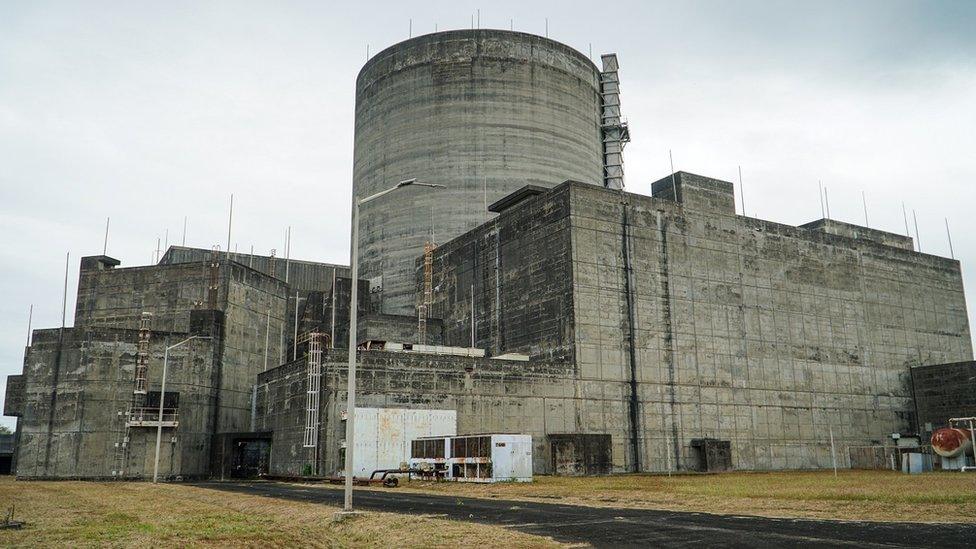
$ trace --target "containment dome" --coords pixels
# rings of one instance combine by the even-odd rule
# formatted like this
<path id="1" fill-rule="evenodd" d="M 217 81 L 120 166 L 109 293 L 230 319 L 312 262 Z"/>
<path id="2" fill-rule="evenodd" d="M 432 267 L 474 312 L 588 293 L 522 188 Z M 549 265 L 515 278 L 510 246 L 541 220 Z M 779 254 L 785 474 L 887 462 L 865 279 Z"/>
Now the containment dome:
<path id="1" fill-rule="evenodd" d="M 584 54 L 550 39 L 524 33 L 494 30 L 459 30 L 416 37 L 383 50 L 367 62 L 357 78 L 354 167 L 354 199 L 362 199 L 405 180 L 444 185 L 446 189 L 406 188 L 364 204 L 360 211 L 359 255 L 362 277 L 375 279 L 374 289 L 382 288 L 383 313 L 414 314 L 416 305 L 416 259 L 423 254 L 425 241 L 446 242 L 491 218 L 485 206 L 526 185 L 553 186 L 570 179 L 602 185 L 603 175 L 601 128 L 600 71 Z"/>

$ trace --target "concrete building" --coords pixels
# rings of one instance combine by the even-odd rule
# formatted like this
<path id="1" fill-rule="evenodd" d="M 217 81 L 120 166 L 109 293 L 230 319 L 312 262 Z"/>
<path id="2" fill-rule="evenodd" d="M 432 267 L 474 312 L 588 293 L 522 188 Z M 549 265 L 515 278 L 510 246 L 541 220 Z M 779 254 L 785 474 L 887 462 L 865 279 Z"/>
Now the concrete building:
<path id="1" fill-rule="evenodd" d="M 496 30 L 455 30 L 416 37 L 385 49 L 372 57 L 360 71 L 356 84 L 356 113 L 353 199 L 361 199 L 409 178 L 448 187 L 441 191 L 412 190 L 365 205 L 361 211 L 359 250 L 363 278 L 381 280 L 383 313 L 414 315 L 417 307 L 412 266 L 427 241 L 445 242 L 483 223 L 492 215 L 485 206 L 527 184 L 552 186 L 567 179 L 603 184 L 603 147 L 601 131 L 601 72 L 585 55 L 556 41 L 525 33 Z"/>
<path id="2" fill-rule="evenodd" d="M 736 215 L 731 183 L 680 172 L 655 184 L 652 198 L 569 181 L 550 190 L 527 188 L 494 205 L 498 217 L 438 248 L 434 254 L 432 315 L 442 319 L 444 344 L 466 346 L 471 338 L 491 356 L 530 355 L 530 362 L 363 350 L 358 402 L 370 407 L 412 407 L 458 410 L 458 432 L 523 432 L 533 435 L 536 472 L 556 472 L 558 462 L 585 463 L 609 453 L 614 471 L 700 470 L 706 441 L 729 442 L 732 466 L 741 469 L 789 469 L 830 467 L 830 432 L 834 434 L 842 467 L 857 448 L 890 444 L 889 434 L 916 430 L 910 367 L 972 358 L 972 350 L 958 261 L 914 252 L 909 238 L 828 220 L 794 227 Z M 314 458 L 287 429 L 304 425 L 307 366 L 300 360 L 260 375 L 258 415 L 261 428 L 274 432 L 272 472 L 295 474 Z M 324 471 L 341 467 L 342 407 L 345 397 L 345 354 L 323 356 L 321 445 L 314 453 Z M 566 437 L 596 437 L 579 446 L 586 455 L 564 456 Z"/>
<path id="3" fill-rule="evenodd" d="M 264 367 L 265 354 L 280 355 L 279 338 L 265 339 L 264 325 L 285 323 L 286 284 L 233 262 L 206 261 L 147 267 L 117 268 L 119 261 L 103 256 L 82 259 L 74 327 L 36 330 L 26 354 L 22 383 L 8 384 L 8 398 L 13 397 L 5 413 L 19 416 L 16 472 L 20 478 L 98 478 L 151 476 L 155 454 L 156 427 L 161 420 L 166 429 L 160 469 L 164 477 L 202 477 L 211 474 L 215 434 L 250 430 L 253 379 Z M 191 341 L 169 352 L 167 390 L 162 418 L 158 413 L 164 349 L 192 336 L 210 337 Z M 148 367 L 139 372 L 142 354 Z"/>
<path id="4" fill-rule="evenodd" d="M 167 478 L 270 474 L 331 475 L 343 466 L 350 292 L 359 288 L 359 406 L 374 408 L 456 411 L 457 434 L 520 432 L 532 436 L 534 472 L 575 474 L 638 471 L 819 468 L 831 465 L 831 433 L 841 467 L 890 444 L 891 433 L 914 432 L 952 410 L 915 401 L 952 375 L 965 384 L 969 370 L 939 365 L 973 360 L 959 261 L 915 252 L 911 238 L 832 220 L 792 226 L 736 215 L 732 183 L 679 171 L 652 184 L 652 197 L 620 191 L 626 127 L 620 117 L 616 58 L 606 55 L 602 72 L 581 54 L 548 39 L 509 31 L 449 31 L 412 39 L 381 52 L 364 66 L 357 83 L 354 197 L 362 198 L 408 178 L 447 185 L 448 191 L 401 190 L 397 199 L 370 201 L 360 217 L 363 276 L 354 282 L 345 266 L 173 246 L 155 266 L 123 268 L 105 256 L 83 258 L 74 326 L 35 331 L 21 375 L 8 377 L 5 414 L 19 417 L 13 466 L 20 478 L 144 478 L 152 474 L 156 425 L 165 425 L 161 472 Z M 171 350 L 166 397 L 159 395 L 164 350 L 193 336 L 205 337 Z M 968 407 L 964 390 L 948 399 Z"/>

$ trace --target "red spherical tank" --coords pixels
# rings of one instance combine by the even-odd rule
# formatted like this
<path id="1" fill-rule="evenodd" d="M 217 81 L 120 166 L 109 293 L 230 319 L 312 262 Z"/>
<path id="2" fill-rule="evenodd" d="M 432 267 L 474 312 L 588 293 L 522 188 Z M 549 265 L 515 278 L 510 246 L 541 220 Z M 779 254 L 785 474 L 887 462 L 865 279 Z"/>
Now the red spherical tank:
<path id="1" fill-rule="evenodd" d="M 942 428 L 937 430 L 932 434 L 931 441 L 933 449 L 938 455 L 949 458 L 955 457 L 965 453 L 972 453 L 973 444 L 970 431 L 964 429 L 952 428 Z"/>

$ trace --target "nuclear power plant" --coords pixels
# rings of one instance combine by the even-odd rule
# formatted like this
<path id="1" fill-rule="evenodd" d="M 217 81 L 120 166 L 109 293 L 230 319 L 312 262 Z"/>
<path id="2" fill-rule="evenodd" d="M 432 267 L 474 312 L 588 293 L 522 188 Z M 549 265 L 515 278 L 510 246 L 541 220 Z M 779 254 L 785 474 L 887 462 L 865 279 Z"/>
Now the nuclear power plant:
<path id="1" fill-rule="evenodd" d="M 20 479 L 95 478 L 326 477 L 345 467 L 349 334 L 356 343 L 355 476 L 398 466 L 411 457 L 412 442 L 447 438 L 526 441 L 535 474 L 558 474 L 898 467 L 904 452 L 928 453 L 931 434 L 946 426 L 955 430 L 952 449 L 938 448 L 957 469 L 973 461 L 963 418 L 976 416 L 976 370 L 959 261 L 916 251 L 913 238 L 826 218 L 792 226 L 737 214 L 733 183 L 685 172 L 662 174 L 647 196 L 625 191 L 623 153 L 631 131 L 622 117 L 618 56 L 604 54 L 598 67 L 586 55 L 548 38 L 518 32 L 473 29 L 426 34 L 389 47 L 367 60 L 356 80 L 353 202 L 358 214 L 358 275 L 348 266 L 173 245 L 155 265 L 124 267 L 118 259 L 96 254 L 82 259 L 73 327 L 34 330 L 19 376 L 8 376 L 4 415 L 18 417 L 12 468 Z"/>

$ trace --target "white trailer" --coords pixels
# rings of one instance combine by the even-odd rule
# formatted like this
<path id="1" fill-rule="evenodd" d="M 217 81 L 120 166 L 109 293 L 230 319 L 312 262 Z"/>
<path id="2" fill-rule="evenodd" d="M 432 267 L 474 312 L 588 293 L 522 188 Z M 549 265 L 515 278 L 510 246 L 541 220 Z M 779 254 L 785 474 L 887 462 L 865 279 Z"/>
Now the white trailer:
<path id="1" fill-rule="evenodd" d="M 532 482 L 532 440 L 530 435 L 514 434 L 478 434 L 441 437 L 422 437 L 412 441 L 410 465 L 412 469 L 425 471 L 424 476 L 434 479 L 454 480 L 460 482 Z"/>
<path id="2" fill-rule="evenodd" d="M 379 469 L 396 469 L 410 459 L 410 441 L 419 437 L 452 435 L 456 433 L 457 414 L 455 410 L 433 410 L 390 408 L 357 408 L 355 418 L 356 444 L 354 456 L 354 477 L 369 477 L 372 472 Z"/>

